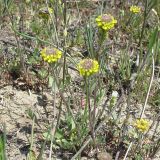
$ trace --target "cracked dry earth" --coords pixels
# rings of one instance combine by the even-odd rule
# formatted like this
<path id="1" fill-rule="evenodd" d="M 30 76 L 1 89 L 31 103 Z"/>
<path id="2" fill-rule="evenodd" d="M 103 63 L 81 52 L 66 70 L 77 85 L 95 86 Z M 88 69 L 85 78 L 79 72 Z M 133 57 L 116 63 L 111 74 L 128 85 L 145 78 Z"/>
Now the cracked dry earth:
<path id="1" fill-rule="evenodd" d="M 36 117 L 38 120 L 38 124 L 40 125 L 35 125 L 34 129 L 35 135 L 34 140 L 35 138 L 36 147 L 35 152 L 36 154 L 39 149 L 41 144 L 39 140 L 42 140 L 42 130 L 46 129 L 44 126 L 49 119 L 53 118 L 53 114 L 49 114 L 53 112 L 52 99 L 52 95 L 48 93 L 45 94 L 45 97 L 47 97 L 46 102 L 44 102 L 41 95 L 39 95 L 32 93 L 29 94 L 25 91 L 20 91 L 16 89 L 15 89 L 11 86 L 6 86 L 6 87 L 0 89 L 0 131 L 2 128 L 2 124 L 5 124 L 6 128 L 6 132 L 7 142 L 6 148 L 7 158 L 10 160 L 26 160 L 27 154 L 29 150 L 30 144 L 29 144 L 31 137 L 32 120 L 29 117 L 29 113 L 28 115 L 29 110 L 30 110 L 35 113 L 36 113 Z M 48 117 L 46 116 L 47 112 L 50 116 Z"/>

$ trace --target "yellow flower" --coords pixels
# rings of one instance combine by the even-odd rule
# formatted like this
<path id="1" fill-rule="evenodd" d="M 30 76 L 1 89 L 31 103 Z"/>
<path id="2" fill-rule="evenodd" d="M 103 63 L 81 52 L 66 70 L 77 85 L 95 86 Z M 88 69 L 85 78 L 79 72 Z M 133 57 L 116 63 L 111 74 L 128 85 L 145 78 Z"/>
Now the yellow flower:
<path id="1" fill-rule="evenodd" d="M 39 11 L 39 16 L 44 19 L 49 19 L 50 14 L 54 13 L 53 12 L 53 10 L 54 9 L 50 8 L 44 7 L 46 8 L 41 8 Z"/>
<path id="2" fill-rule="evenodd" d="M 149 122 L 147 120 L 143 119 L 140 119 L 136 120 L 135 126 L 139 131 L 144 132 L 148 130 L 149 126 Z"/>
<path id="3" fill-rule="evenodd" d="M 113 27 L 114 29 L 114 27 L 117 22 L 117 20 L 115 20 L 113 16 L 109 14 L 104 14 L 102 15 L 101 15 L 96 18 L 96 22 L 99 28 L 104 29 L 102 30 L 108 31 L 112 29 Z"/>
<path id="4" fill-rule="evenodd" d="M 98 72 L 99 70 L 99 65 L 97 61 L 96 60 L 88 59 L 84 59 L 80 61 L 77 67 L 79 71 L 81 76 L 89 76 Z"/>
<path id="5" fill-rule="evenodd" d="M 137 14 L 137 13 L 141 12 L 141 8 L 137 6 L 131 6 L 130 8 L 130 12 Z"/>
<path id="6" fill-rule="evenodd" d="M 59 50 L 55 48 L 46 48 L 42 49 L 40 53 L 42 58 L 43 58 L 43 60 L 49 63 L 52 63 L 57 61 L 61 58 L 62 54 L 63 53 Z"/>

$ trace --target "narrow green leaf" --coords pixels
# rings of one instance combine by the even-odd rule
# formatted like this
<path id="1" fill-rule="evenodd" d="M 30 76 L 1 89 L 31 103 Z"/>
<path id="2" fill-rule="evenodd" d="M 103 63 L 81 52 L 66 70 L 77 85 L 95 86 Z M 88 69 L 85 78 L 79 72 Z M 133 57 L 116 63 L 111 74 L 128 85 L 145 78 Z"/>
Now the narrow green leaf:
<path id="1" fill-rule="evenodd" d="M 156 27 L 152 34 L 151 34 L 148 47 L 148 51 L 150 52 L 158 38 L 158 27 Z"/>

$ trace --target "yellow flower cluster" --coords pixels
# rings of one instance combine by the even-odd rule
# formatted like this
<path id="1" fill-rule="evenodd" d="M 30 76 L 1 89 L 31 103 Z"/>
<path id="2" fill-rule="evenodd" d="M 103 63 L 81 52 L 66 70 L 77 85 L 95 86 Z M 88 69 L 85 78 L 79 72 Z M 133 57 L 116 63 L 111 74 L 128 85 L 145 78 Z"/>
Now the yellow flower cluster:
<path id="1" fill-rule="evenodd" d="M 136 120 L 135 126 L 139 131 L 144 132 L 148 130 L 149 126 L 149 122 L 147 120 L 143 119 L 138 119 L 140 120 Z"/>
<path id="2" fill-rule="evenodd" d="M 109 14 L 104 14 L 102 15 L 101 15 L 96 18 L 96 22 L 99 28 L 104 29 L 102 30 L 108 31 L 112 29 L 113 27 L 114 29 L 114 27 L 117 22 L 117 20 L 115 20 L 113 16 Z"/>
<path id="3" fill-rule="evenodd" d="M 141 12 L 141 8 L 137 6 L 131 6 L 130 8 L 130 12 L 137 14 L 137 13 Z"/>
<path id="4" fill-rule="evenodd" d="M 53 10 L 54 9 L 50 8 L 44 7 L 46 8 L 41 8 L 39 11 L 39 16 L 44 19 L 49 19 L 50 14 L 54 13 L 53 12 Z"/>
<path id="5" fill-rule="evenodd" d="M 80 61 L 77 67 L 79 71 L 81 76 L 89 76 L 98 72 L 99 70 L 99 65 L 97 61 L 96 60 L 88 59 L 84 59 Z"/>
<path id="6" fill-rule="evenodd" d="M 58 59 L 60 59 L 62 55 L 62 52 L 59 50 L 55 48 L 45 48 L 43 49 L 42 49 L 40 53 L 42 58 L 43 58 L 43 60 L 49 63 L 52 63 L 58 61 Z"/>

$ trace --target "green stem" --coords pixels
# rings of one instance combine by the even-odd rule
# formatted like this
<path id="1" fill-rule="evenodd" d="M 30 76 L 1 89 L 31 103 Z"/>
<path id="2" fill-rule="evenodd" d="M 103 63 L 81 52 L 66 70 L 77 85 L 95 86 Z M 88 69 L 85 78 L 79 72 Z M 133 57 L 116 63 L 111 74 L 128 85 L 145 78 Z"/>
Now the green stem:
<path id="1" fill-rule="evenodd" d="M 144 35 L 145 26 L 147 17 L 147 3 L 148 5 L 147 0 L 145 0 L 145 5 L 144 18 L 142 28 L 140 37 L 139 41 L 139 45 L 137 46 L 141 47 L 143 35 Z"/>
<path id="2" fill-rule="evenodd" d="M 89 82 L 89 78 L 87 77 L 85 77 L 86 92 L 86 105 L 88 106 L 89 118 L 89 123 L 91 134 L 93 141 L 95 147 L 95 142 L 94 127 L 93 128 L 94 124 L 92 121 L 92 113 L 90 101 L 90 93 Z"/>
<path id="3" fill-rule="evenodd" d="M 66 48 L 66 36 L 64 36 L 64 57 L 63 70 L 63 86 L 65 82 L 66 72 L 66 51 L 67 53 Z M 64 19 L 64 30 L 66 30 L 67 20 L 67 14 L 66 16 L 67 12 L 67 7 L 66 0 L 64 0 L 64 9 L 63 13 Z"/>
<path id="4" fill-rule="evenodd" d="M 54 74 L 54 83 L 53 81 L 54 84 L 53 85 L 54 89 L 53 87 L 54 91 L 54 95 L 53 106 L 53 110 L 54 118 L 52 122 L 51 131 L 51 138 L 50 149 L 49 160 L 53 159 L 52 158 L 52 150 L 53 142 L 56 130 L 57 129 L 55 125 L 54 127 L 55 116 L 56 117 L 54 109 L 55 109 L 55 107 L 56 103 L 55 105 L 56 97 L 56 84 L 55 80 L 56 76 L 55 71 L 56 73 L 56 69 L 53 69 L 53 74 L 54 72 L 53 76 Z"/>

